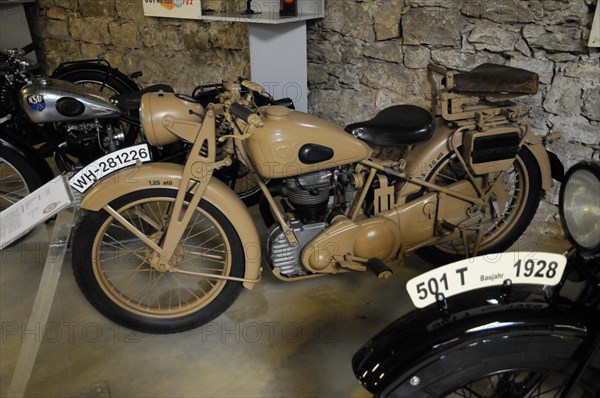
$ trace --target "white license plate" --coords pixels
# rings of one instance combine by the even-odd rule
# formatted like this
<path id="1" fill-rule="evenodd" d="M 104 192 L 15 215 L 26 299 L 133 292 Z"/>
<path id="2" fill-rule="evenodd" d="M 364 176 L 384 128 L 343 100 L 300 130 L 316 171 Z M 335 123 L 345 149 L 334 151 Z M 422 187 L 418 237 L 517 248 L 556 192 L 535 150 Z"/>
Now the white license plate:
<path id="1" fill-rule="evenodd" d="M 118 150 L 102 157 L 98 159 L 86 166 L 74 175 L 69 181 L 71 187 L 80 193 L 84 193 L 93 186 L 95 182 L 110 174 L 126 167 L 134 165 L 138 162 L 147 162 L 151 161 L 151 156 L 147 143 L 138 145 Z"/>
<path id="2" fill-rule="evenodd" d="M 449 297 L 472 290 L 488 287 L 503 285 L 506 280 L 510 280 L 514 284 L 529 284 L 555 286 L 560 282 L 566 265 L 566 259 L 563 255 L 550 253 L 522 252 L 508 252 L 477 257 L 463 260 L 440 267 L 411 279 L 407 284 L 407 289 L 410 297 L 416 307 L 423 308 L 436 302 L 437 295 L 442 293 L 445 297 Z"/>

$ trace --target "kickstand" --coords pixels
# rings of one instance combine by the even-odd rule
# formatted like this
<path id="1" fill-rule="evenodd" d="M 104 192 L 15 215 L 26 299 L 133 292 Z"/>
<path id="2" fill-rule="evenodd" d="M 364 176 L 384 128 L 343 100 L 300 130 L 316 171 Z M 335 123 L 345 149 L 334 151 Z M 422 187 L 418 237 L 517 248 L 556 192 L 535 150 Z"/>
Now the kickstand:
<path id="1" fill-rule="evenodd" d="M 481 240 L 482 235 L 480 227 L 475 230 L 475 243 L 472 248 L 472 252 L 470 252 L 470 246 L 468 242 L 468 238 L 466 233 L 467 229 L 461 230 L 460 234 L 463 242 L 464 254 L 465 252 L 465 258 L 477 257 Z"/>

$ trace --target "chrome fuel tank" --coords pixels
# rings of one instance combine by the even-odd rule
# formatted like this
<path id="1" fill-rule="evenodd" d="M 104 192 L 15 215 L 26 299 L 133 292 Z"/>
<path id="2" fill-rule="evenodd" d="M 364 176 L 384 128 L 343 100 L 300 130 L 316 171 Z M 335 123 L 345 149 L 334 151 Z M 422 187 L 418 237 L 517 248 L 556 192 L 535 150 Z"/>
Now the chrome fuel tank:
<path id="1" fill-rule="evenodd" d="M 34 80 L 22 89 L 19 96 L 20 105 L 32 121 L 36 123 L 44 123 L 77 121 L 91 119 L 99 119 L 120 117 L 121 111 L 107 99 L 101 96 L 88 92 L 83 86 L 62 80 L 47 78 L 39 78 Z"/>

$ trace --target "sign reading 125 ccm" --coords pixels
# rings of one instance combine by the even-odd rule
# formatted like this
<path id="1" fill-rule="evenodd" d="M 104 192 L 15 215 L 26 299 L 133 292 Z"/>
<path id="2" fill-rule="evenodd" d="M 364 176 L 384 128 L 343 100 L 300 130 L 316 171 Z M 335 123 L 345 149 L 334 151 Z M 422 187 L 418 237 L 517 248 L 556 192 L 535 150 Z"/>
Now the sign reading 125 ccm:
<path id="1" fill-rule="evenodd" d="M 197 19 L 202 16 L 201 5 L 201 0 L 141 0 L 143 2 L 144 16 L 150 16 L 163 17 L 180 18 Z"/>
<path id="2" fill-rule="evenodd" d="M 533 252 L 506 252 L 500 254 L 483 256 L 462 260 L 433 270 L 414 278 L 407 282 L 408 293 L 416 307 L 423 308 L 436 302 L 437 296 L 441 294 L 446 298 L 469 291 L 482 288 L 503 285 L 507 280 L 513 284 L 556 285 L 560 282 L 566 265 L 566 257 L 560 254 Z"/>

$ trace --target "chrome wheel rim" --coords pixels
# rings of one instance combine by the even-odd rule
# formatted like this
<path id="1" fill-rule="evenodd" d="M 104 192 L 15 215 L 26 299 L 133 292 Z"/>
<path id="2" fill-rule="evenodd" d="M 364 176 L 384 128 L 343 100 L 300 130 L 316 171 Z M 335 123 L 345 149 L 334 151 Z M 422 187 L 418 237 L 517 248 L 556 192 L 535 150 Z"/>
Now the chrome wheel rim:
<path id="1" fill-rule="evenodd" d="M 479 251 L 483 251 L 492 246 L 507 235 L 518 221 L 526 206 L 528 195 L 529 174 L 521 158 L 517 157 L 512 167 L 504 172 L 495 173 L 493 181 L 499 180 L 493 190 L 494 195 L 487 204 L 483 216 L 483 221 L 475 225 L 482 230 L 479 246 Z M 460 175 L 460 168 L 455 164 L 459 161 L 453 156 L 446 165 L 442 166 L 432 179 L 436 184 L 444 186 L 465 179 L 465 177 Z M 439 249 L 452 254 L 464 254 L 464 245 L 462 239 L 454 239 L 435 245 Z M 473 232 L 468 239 L 469 243 L 474 244 L 477 235 Z"/>
<path id="2" fill-rule="evenodd" d="M 22 174 L 3 158 L 0 157 L 0 210 L 6 209 L 26 196 L 30 193 L 29 189 Z"/>

